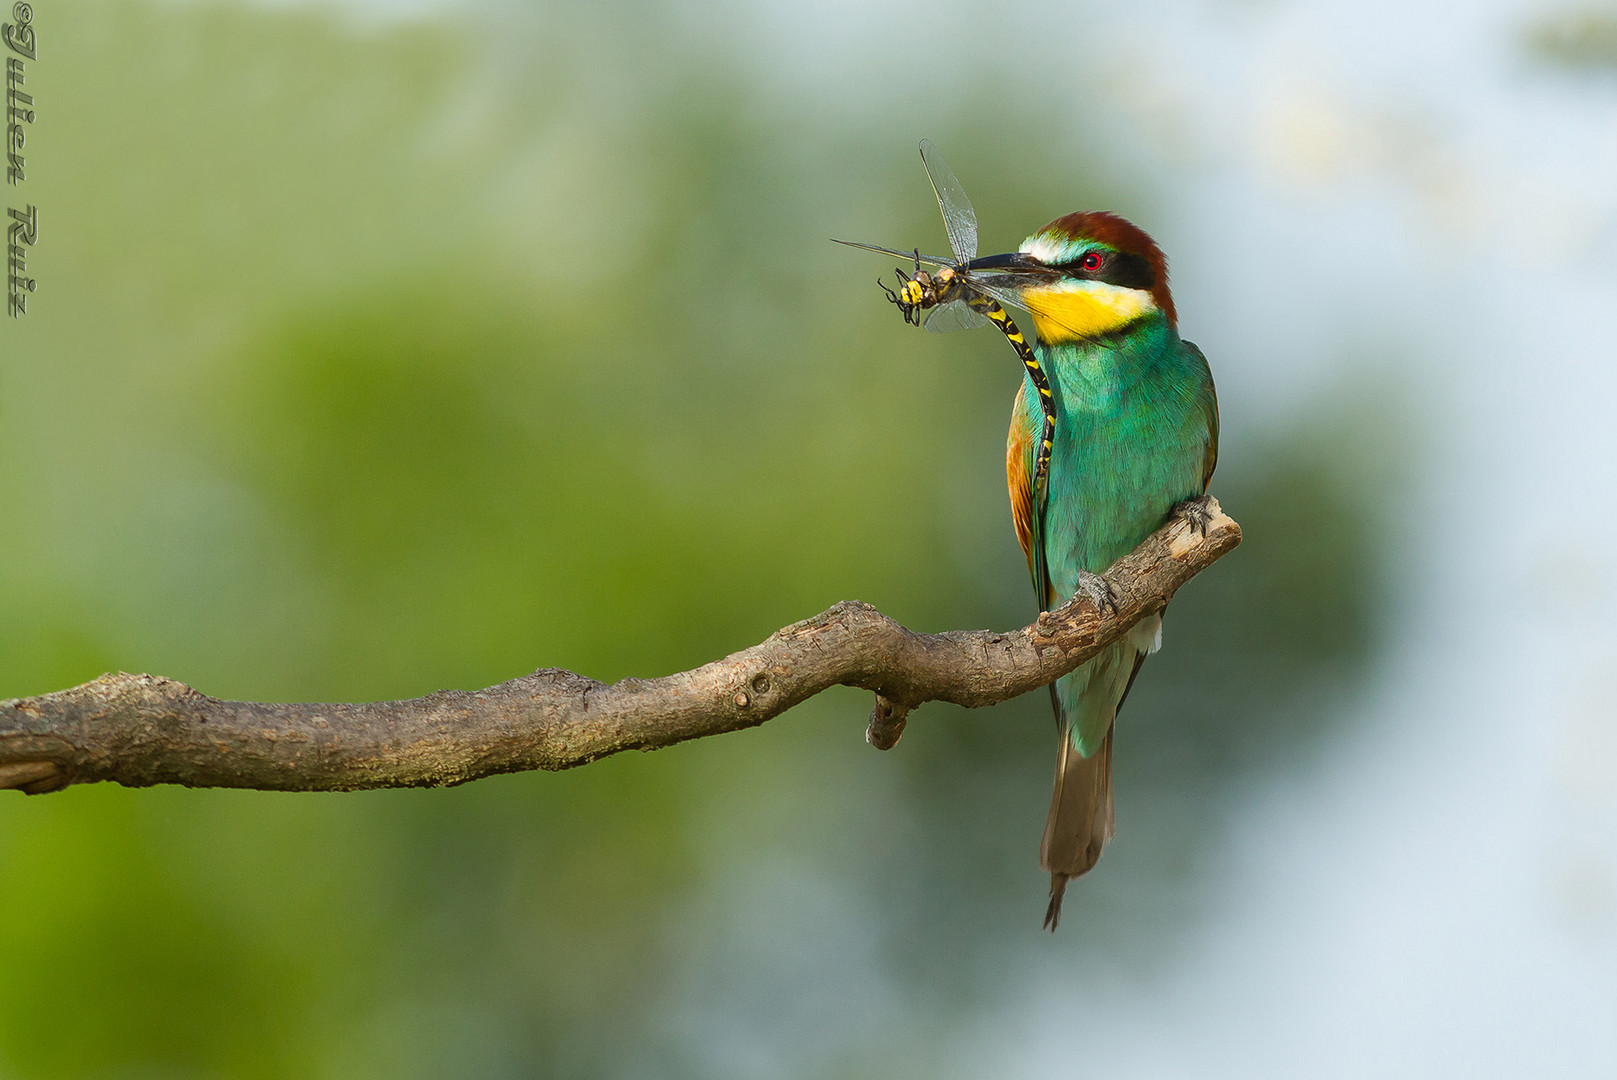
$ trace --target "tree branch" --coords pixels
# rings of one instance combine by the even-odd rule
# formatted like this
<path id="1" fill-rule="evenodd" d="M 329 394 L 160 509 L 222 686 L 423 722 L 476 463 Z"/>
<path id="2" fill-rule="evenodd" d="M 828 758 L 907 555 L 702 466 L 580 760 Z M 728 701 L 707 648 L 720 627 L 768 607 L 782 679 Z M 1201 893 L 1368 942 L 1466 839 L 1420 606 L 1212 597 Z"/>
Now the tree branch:
<path id="1" fill-rule="evenodd" d="M 354 704 L 275 704 L 220 701 L 167 678 L 111 673 L 75 688 L 30 698 L 0 700 L 0 786 L 38 794 L 76 783 L 111 781 L 134 787 L 163 783 L 276 790 L 328 790 L 451 785 L 511 771 L 570 768 L 628 749 L 648 750 L 760 724 L 835 684 L 861 687 L 878 695 L 867 739 L 884 750 L 896 743 L 910 708 L 933 699 L 973 707 L 995 704 L 1052 682 L 1122 636 L 1134 623 L 1163 607 L 1181 585 L 1241 542 L 1240 528 L 1212 502 L 1205 535 L 1187 520 L 1175 519 L 1114 566 L 1106 576 L 1116 593 L 1116 609 L 1099 610 L 1083 595 L 1015 632 L 971 631 L 918 635 L 861 602 L 844 602 L 770 636 L 765 642 L 694 670 L 654 679 L 627 679 L 610 686 L 563 670 L 543 669 L 478 692 L 443 691 L 412 700 Z"/>

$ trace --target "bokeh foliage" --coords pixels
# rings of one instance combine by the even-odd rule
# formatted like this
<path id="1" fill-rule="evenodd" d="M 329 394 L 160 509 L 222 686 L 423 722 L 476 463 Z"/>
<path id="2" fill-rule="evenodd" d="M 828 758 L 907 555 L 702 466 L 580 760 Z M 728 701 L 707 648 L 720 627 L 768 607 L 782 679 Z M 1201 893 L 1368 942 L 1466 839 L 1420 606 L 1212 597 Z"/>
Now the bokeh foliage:
<path id="1" fill-rule="evenodd" d="M 488 684 L 545 664 L 609 679 L 691 667 L 848 596 L 921 628 L 1023 624 L 1032 612 L 999 471 L 1016 363 L 989 337 L 906 334 L 869 280 L 889 267 L 824 242 L 832 233 L 898 244 L 941 237 L 901 117 L 839 133 L 809 120 L 761 117 L 744 73 L 673 62 L 642 40 L 581 83 L 502 69 L 476 39 L 447 25 L 362 30 L 298 12 L 58 0 L 30 180 L 45 224 L 36 315 L 6 329 L 0 435 L 0 695 L 54 690 L 111 669 L 158 671 L 232 698 L 361 699 Z M 1216 489 L 1249 530 L 1247 546 L 1176 599 L 1167 641 L 1129 706 L 1119 759 L 1122 839 L 1054 943 L 1035 936 L 1044 885 L 1033 863 L 1054 741 L 1042 698 L 979 714 L 929 707 L 893 755 L 862 746 L 863 697 L 835 692 L 758 731 L 553 775 L 506 777 L 451 791 L 314 796 L 96 788 L 0 802 L 0 1070 L 19 1077 L 741 1074 L 932 1075 L 931 1036 L 994 995 L 1029 956 L 1164 955 L 1194 899 L 1202 853 L 1231 790 L 1320 746 L 1351 677 L 1374 657 L 1379 580 L 1365 493 L 1342 477 L 1338 428 L 1254 432 L 1226 402 L 1225 439 L 1277 452 L 1227 451 Z M 1094 171 L 1076 187 L 1067 161 L 1032 150 L 1035 114 L 983 125 L 964 112 L 931 129 L 977 197 L 988 247 L 1081 203 L 1144 212 L 1153 196 L 1137 178 Z M 1102 134 L 1071 131 L 1075 145 L 1104 150 Z"/>
<path id="2" fill-rule="evenodd" d="M 1605 5 L 1568 7 L 1541 15 L 1527 30 L 1525 39 L 1530 55 L 1561 68 L 1588 73 L 1609 73 L 1617 69 L 1617 6 Z"/>

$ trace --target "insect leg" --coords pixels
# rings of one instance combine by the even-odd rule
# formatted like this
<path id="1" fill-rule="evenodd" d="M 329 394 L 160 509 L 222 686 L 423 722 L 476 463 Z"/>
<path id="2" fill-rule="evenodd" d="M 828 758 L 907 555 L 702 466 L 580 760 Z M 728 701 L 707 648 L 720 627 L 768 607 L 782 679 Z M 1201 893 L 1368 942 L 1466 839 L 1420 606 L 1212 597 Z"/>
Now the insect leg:
<path id="1" fill-rule="evenodd" d="M 921 322 L 920 305 L 918 300 L 923 290 L 919 283 L 900 269 L 895 269 L 895 276 L 899 279 L 900 285 L 897 292 L 878 278 L 878 283 L 888 300 L 898 307 L 906 323 L 919 326 Z"/>

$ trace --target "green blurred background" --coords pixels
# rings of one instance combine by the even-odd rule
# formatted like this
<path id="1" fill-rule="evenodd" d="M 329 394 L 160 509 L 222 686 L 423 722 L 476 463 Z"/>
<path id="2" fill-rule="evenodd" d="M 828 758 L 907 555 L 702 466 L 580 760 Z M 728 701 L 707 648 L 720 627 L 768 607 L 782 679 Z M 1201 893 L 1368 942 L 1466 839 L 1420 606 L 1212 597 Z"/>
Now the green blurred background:
<path id="1" fill-rule="evenodd" d="M 56 690 L 113 670 L 161 672 L 219 697 L 352 701 L 482 686 L 552 664 L 607 680 L 690 668 L 845 598 L 865 599 L 914 628 L 1013 627 L 1033 613 L 1003 494 L 1003 436 L 1018 366 L 993 335 L 909 333 L 872 283 L 888 262 L 828 244 L 830 235 L 937 250 L 943 237 L 913 146 L 924 135 L 942 146 L 976 202 L 987 250 L 1005 250 L 1058 213 L 1105 206 L 1142 222 L 1176 258 L 1183 327 L 1210 355 L 1223 397 L 1224 447 L 1213 490 L 1247 530 L 1242 549 L 1184 590 L 1123 722 L 1118 752 L 1119 838 L 1053 938 L 1038 932 L 1046 884 L 1035 863 L 1055 741 L 1042 694 L 976 713 L 928 705 L 890 755 L 862 744 L 866 695 L 832 691 L 760 729 L 557 774 L 507 776 L 452 790 L 313 795 L 93 787 L 0 804 L 0 1077 L 881 1076 L 1050 1075 L 997 1041 L 1001 1013 L 1041 986 L 1081 986 L 1077 1001 L 1137 998 L 1142 1028 L 1233 899 L 1224 867 L 1261 792 L 1294 790 L 1336 752 L 1412 631 L 1407 583 L 1427 517 L 1411 469 L 1454 443 L 1421 412 L 1425 343 L 1412 314 L 1378 317 L 1373 256 L 1345 291 L 1311 236 L 1308 183 L 1197 186 L 1207 165 L 1145 71 L 1153 25 L 1057 6 L 1003 25 L 964 5 L 877 16 L 611 4 L 389 8 L 41 0 L 28 180 L 9 196 L 41 207 L 33 310 L 0 336 L 0 697 Z M 1093 1012 L 1054 1006 L 1027 1021 L 1081 1069 Z M 1201 5 L 1230 41 L 1260 40 L 1276 5 Z M 1141 1057 L 1112 1053 L 1117 1075 L 1181 1075 L 1142 1034 Z M 1318 311 L 1283 296 L 1291 273 L 1328 296 Z M 1244 243 L 1242 214 L 1260 215 L 1269 258 Z M 1057 44 L 1031 64 L 1018 51 L 1041 33 Z"/>

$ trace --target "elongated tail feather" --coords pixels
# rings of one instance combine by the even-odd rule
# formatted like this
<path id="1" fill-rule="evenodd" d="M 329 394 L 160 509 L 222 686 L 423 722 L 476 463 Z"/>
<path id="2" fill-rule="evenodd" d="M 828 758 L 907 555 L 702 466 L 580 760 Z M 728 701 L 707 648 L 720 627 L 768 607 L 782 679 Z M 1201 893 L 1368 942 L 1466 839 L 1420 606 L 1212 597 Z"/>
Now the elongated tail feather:
<path id="1" fill-rule="evenodd" d="M 1052 875 L 1049 904 L 1043 926 L 1053 932 L 1058 924 L 1066 882 L 1087 872 L 1095 865 L 1113 832 L 1114 816 L 1111 777 L 1113 735 L 1109 730 L 1096 753 L 1084 758 L 1063 726 L 1052 801 L 1041 844 L 1040 863 Z"/>
<path id="2" fill-rule="evenodd" d="M 1114 816 L 1111 763 L 1116 717 L 1145 659 L 1159 644 L 1161 617 L 1152 615 L 1131 629 L 1127 637 L 1056 683 L 1055 706 L 1061 739 L 1054 792 L 1041 846 L 1041 865 L 1052 874 L 1051 895 L 1044 926 L 1053 931 L 1057 923 L 1066 883 L 1093 868 L 1113 833 Z"/>

